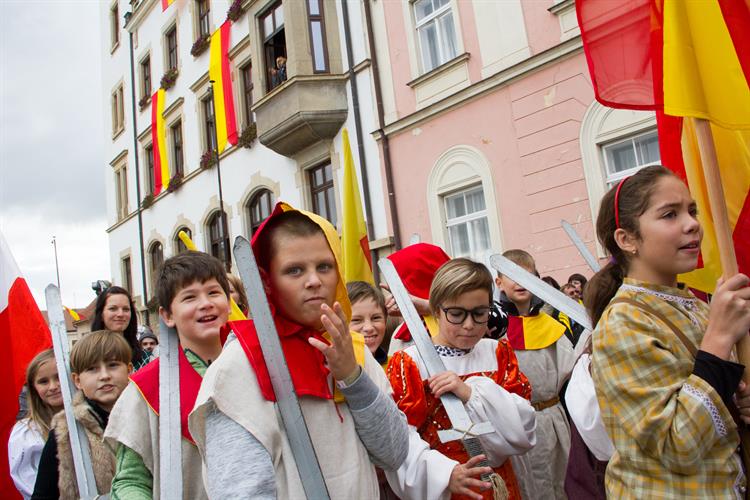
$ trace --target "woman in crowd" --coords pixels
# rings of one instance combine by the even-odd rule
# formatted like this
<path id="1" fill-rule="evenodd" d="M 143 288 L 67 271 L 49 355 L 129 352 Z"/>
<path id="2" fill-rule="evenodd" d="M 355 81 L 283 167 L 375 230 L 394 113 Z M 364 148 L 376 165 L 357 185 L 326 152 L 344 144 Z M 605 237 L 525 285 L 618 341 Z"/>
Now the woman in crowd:
<path id="1" fill-rule="evenodd" d="M 122 334 L 130 346 L 133 352 L 132 361 L 134 372 L 139 369 L 151 360 L 150 355 L 141 348 L 137 335 L 137 320 L 134 303 L 128 291 L 120 286 L 111 286 L 101 293 L 97 299 L 94 319 L 91 327 L 91 331 L 108 330 Z"/>
<path id="2" fill-rule="evenodd" d="M 12 429 L 8 443 L 10 473 L 17 489 L 26 500 L 31 497 L 36 479 L 40 457 L 49 433 L 52 416 L 63 408 L 63 401 L 53 349 L 48 349 L 38 354 L 29 364 L 26 373 L 26 384 L 28 388 L 28 417 L 18 421 Z"/>

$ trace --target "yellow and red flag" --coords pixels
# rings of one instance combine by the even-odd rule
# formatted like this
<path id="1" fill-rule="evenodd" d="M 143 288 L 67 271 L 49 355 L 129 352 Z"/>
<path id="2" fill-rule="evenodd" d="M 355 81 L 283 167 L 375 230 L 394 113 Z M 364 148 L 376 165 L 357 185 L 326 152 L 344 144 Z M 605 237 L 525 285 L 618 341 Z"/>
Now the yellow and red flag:
<path id="1" fill-rule="evenodd" d="M 541 313 L 531 316 L 508 316 L 507 337 L 508 341 L 515 350 L 537 350 L 545 348 L 555 343 L 565 332 L 566 328 L 564 325 L 545 313 Z"/>
<path id="2" fill-rule="evenodd" d="M 630 0 L 626 3 L 607 0 L 578 0 L 576 7 L 587 59 L 597 100 L 608 107 L 656 111 L 662 163 L 686 180 L 697 203 L 704 232 L 699 269 L 680 278 L 693 287 L 710 293 L 722 271 L 694 125 L 695 118 L 708 120 L 713 134 L 739 268 L 744 274 L 750 271 L 750 110 L 750 4 L 742 0 Z"/>
<path id="3" fill-rule="evenodd" d="M 168 161 L 166 135 L 166 125 L 163 114 L 165 106 L 165 95 L 166 91 L 161 87 L 152 95 L 152 119 L 151 124 L 152 146 L 154 174 L 154 187 L 153 196 L 158 195 L 162 189 L 166 189 L 169 185 L 170 175 Z"/>
<path id="4" fill-rule="evenodd" d="M 169 6 L 173 4 L 175 0 L 161 0 L 162 8 L 163 11 L 165 11 Z"/>
<path id="5" fill-rule="evenodd" d="M 64 308 L 68 313 L 71 317 L 76 322 L 81 320 L 81 317 L 76 311 L 65 306 L 63 306 Z"/>
<path id="6" fill-rule="evenodd" d="M 216 128 L 218 154 L 225 149 L 227 142 L 233 145 L 237 145 L 238 137 L 234 105 L 230 64 L 228 53 L 230 45 L 231 21 L 227 19 L 218 30 L 211 35 L 210 46 L 209 78 L 214 81 L 213 89 L 215 122 Z"/>
<path id="7" fill-rule="evenodd" d="M 342 145 L 344 161 L 343 198 L 342 244 L 344 275 L 345 282 L 358 281 L 365 281 L 374 285 L 372 264 L 367 231 L 361 200 L 358 180 L 350 146 L 348 131 L 344 129 L 342 135 Z"/>

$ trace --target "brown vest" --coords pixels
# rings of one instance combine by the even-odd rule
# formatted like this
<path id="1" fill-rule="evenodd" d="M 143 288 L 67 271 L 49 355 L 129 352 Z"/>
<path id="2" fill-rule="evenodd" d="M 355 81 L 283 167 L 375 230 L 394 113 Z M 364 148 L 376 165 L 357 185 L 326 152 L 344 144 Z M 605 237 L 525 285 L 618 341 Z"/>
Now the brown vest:
<path id="1" fill-rule="evenodd" d="M 111 448 L 103 439 L 103 430 L 93 411 L 84 399 L 83 394 L 79 390 L 73 398 L 73 410 L 76 420 L 82 424 L 89 442 L 91 459 L 97 488 L 99 494 L 106 494 L 110 492 L 116 464 L 115 454 Z M 74 500 L 79 498 L 78 490 L 65 412 L 63 410 L 54 416 L 51 423 L 51 428 L 54 429 L 58 448 L 59 476 L 58 484 L 61 499 L 69 499 Z"/>

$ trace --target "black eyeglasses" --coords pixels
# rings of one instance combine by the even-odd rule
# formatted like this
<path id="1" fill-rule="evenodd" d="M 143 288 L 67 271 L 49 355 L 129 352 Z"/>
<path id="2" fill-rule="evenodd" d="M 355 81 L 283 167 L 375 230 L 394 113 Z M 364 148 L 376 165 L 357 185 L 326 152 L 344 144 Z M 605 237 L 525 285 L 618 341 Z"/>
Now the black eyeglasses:
<path id="1" fill-rule="evenodd" d="M 459 307 L 442 307 L 442 309 L 448 322 L 452 324 L 459 325 L 463 324 L 469 314 L 470 314 L 474 323 L 480 324 L 484 324 L 488 322 L 490 313 L 490 307 L 480 307 L 470 310 Z"/>

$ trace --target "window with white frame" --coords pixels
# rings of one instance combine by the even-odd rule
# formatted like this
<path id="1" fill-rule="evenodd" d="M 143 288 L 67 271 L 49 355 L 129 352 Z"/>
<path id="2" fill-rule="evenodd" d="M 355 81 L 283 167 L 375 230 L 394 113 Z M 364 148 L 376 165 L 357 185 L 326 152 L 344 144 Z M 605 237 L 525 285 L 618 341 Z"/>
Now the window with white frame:
<path id="1" fill-rule="evenodd" d="M 451 0 L 418 0 L 413 3 L 416 28 L 421 55 L 423 73 L 428 72 L 457 56 L 457 43 L 453 12 L 451 6 Z"/>
<path id="2" fill-rule="evenodd" d="M 116 207 L 118 221 L 124 219 L 128 213 L 128 201 L 127 178 L 127 166 L 126 162 L 124 162 L 117 166 L 114 171 Z"/>
<path id="3" fill-rule="evenodd" d="M 484 193 L 481 185 L 443 196 L 446 222 L 451 253 L 452 257 L 468 257 L 481 262 L 491 249 L 491 240 Z"/>
<path id="4" fill-rule="evenodd" d="M 601 146 L 604 163 L 605 183 L 610 187 L 624 177 L 631 175 L 644 167 L 660 163 L 660 154 L 657 130 L 651 130 L 610 143 Z"/>

